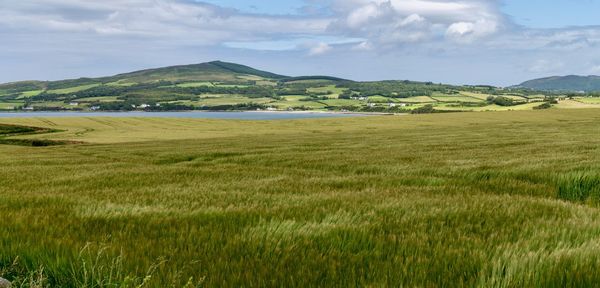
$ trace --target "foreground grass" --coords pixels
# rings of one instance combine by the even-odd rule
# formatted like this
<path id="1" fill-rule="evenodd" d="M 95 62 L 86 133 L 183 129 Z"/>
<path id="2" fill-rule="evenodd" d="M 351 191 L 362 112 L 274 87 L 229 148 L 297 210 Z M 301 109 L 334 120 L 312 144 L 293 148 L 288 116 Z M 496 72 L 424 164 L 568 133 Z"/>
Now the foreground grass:
<path id="1" fill-rule="evenodd" d="M 588 287 L 600 282 L 600 212 L 597 207 L 600 166 L 600 110 L 555 110 L 531 112 L 482 113 L 278 121 L 228 121 L 177 119 L 5 119 L 1 122 L 66 130 L 43 137 L 56 140 L 85 141 L 92 144 L 37 148 L 0 145 L 0 275 L 16 282 L 19 287 L 51 286 L 56 287 L 337 286 L 371 286 Z"/>

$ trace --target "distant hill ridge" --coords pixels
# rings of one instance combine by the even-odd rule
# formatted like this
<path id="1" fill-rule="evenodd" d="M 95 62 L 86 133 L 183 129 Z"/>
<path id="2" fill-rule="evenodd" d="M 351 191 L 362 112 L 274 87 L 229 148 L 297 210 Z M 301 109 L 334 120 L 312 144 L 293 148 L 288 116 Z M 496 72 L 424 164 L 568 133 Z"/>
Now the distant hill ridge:
<path id="1" fill-rule="evenodd" d="M 588 76 L 569 75 L 567 76 L 556 76 L 537 79 L 526 81 L 514 87 L 521 88 L 526 88 L 534 90 L 549 91 L 554 91 L 577 92 L 581 91 L 586 92 L 595 92 L 600 91 L 600 76 L 596 76 L 592 75 Z"/>
<path id="2" fill-rule="evenodd" d="M 318 79 L 340 81 L 349 81 L 344 79 L 327 76 L 309 76 L 291 77 L 257 69 L 247 66 L 239 64 L 220 61 L 213 61 L 198 64 L 170 66 L 166 67 L 147 69 L 105 77 L 91 78 L 83 78 L 52 81 L 23 81 L 0 84 L 0 90 L 17 92 L 38 89 L 52 89 L 85 85 L 115 83 L 144 83 L 160 81 L 222 81 L 226 82 L 250 79 L 249 76 L 271 80 L 284 81 L 292 81 L 314 79 Z"/>

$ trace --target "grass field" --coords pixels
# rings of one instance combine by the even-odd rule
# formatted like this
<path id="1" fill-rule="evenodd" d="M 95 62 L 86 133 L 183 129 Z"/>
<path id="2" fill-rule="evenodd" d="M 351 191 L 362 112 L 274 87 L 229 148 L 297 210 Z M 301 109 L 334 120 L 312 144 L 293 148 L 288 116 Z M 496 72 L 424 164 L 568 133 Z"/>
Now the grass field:
<path id="1" fill-rule="evenodd" d="M 600 97 L 580 97 L 575 99 L 576 101 L 588 104 L 600 104 Z"/>
<path id="2" fill-rule="evenodd" d="M 39 94 L 43 92 L 43 90 L 35 90 L 33 91 L 29 91 L 21 93 L 21 98 L 28 98 L 39 95 Z"/>
<path id="3" fill-rule="evenodd" d="M 59 94 L 64 94 L 77 92 L 89 89 L 101 85 L 99 84 L 90 84 L 88 85 L 83 85 L 69 88 L 59 89 L 49 90 L 46 92 L 50 93 Z"/>
<path id="4" fill-rule="evenodd" d="M 431 98 L 437 101 L 442 102 L 463 102 L 472 103 L 483 102 L 482 100 L 474 97 L 464 96 L 432 96 Z"/>
<path id="5" fill-rule="evenodd" d="M 0 102 L 0 109 L 5 110 L 12 110 L 14 107 L 23 105 L 25 103 L 21 102 Z"/>
<path id="6" fill-rule="evenodd" d="M 540 111 L 485 112 L 326 119 L 264 121 L 130 118 L 74 118 L 0 119 L 0 124 L 15 124 L 65 130 L 54 134 L 19 136 L 25 138 L 83 141 L 87 144 L 35 148 L 0 144 L 0 276 L 12 280 L 16 287 L 342 287 L 355 286 L 378 287 L 594 287 L 600 280 L 600 219 L 598 182 L 600 169 L 600 110 L 548 110 Z"/>
<path id="7" fill-rule="evenodd" d="M 584 109 L 597 108 L 600 106 L 597 104 L 591 103 L 586 101 L 582 101 L 582 99 L 578 99 L 576 100 L 565 100 L 558 102 L 560 103 L 556 105 L 557 108 L 566 109 Z"/>

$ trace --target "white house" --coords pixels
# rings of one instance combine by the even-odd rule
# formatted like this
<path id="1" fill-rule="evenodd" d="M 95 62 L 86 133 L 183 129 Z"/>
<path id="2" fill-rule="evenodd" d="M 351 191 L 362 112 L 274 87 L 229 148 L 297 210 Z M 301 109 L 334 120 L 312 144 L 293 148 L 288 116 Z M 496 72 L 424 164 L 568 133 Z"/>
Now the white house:
<path id="1" fill-rule="evenodd" d="M 396 103 L 390 103 L 388 104 L 390 108 L 396 107 Z"/>
<path id="2" fill-rule="evenodd" d="M 70 102 L 69 105 L 72 106 L 77 106 L 80 104 L 77 102 Z"/>
<path id="3" fill-rule="evenodd" d="M 144 109 L 148 108 L 151 106 L 147 104 L 141 104 L 139 107 L 139 108 Z"/>

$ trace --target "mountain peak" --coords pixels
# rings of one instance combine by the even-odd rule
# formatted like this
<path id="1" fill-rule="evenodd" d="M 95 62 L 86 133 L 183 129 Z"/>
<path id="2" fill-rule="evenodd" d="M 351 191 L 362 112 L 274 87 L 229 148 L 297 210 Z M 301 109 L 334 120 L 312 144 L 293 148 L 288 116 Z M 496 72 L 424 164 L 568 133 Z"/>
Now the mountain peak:
<path id="1" fill-rule="evenodd" d="M 568 75 L 564 76 L 553 76 L 526 81 L 514 87 L 533 89 L 533 90 L 550 91 L 581 92 L 579 91 L 592 92 L 600 91 L 600 76 L 591 75 L 587 76 L 573 75 Z"/>

